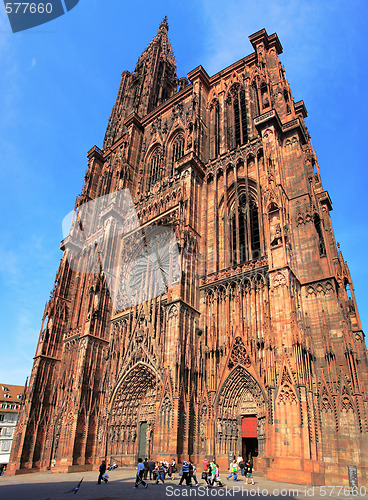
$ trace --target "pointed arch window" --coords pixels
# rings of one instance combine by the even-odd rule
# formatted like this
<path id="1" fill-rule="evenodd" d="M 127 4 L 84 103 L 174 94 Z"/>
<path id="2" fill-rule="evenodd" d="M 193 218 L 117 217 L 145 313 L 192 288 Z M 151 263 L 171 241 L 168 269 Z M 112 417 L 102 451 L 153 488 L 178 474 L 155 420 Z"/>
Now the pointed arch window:
<path id="1" fill-rule="evenodd" d="M 184 136 L 183 134 L 179 134 L 175 139 L 172 144 L 171 162 L 169 171 L 169 175 L 172 176 L 174 175 L 174 166 L 177 161 L 184 156 Z"/>
<path id="2" fill-rule="evenodd" d="M 251 100 L 253 113 L 253 117 L 259 116 L 260 112 L 260 108 L 258 90 L 256 81 L 253 81 L 252 85 L 251 86 Z"/>
<path id="3" fill-rule="evenodd" d="M 156 148 L 152 154 L 151 155 L 149 162 L 149 172 L 147 186 L 147 191 L 150 191 L 155 183 L 159 180 L 161 179 L 161 152 L 160 148 Z"/>
<path id="4" fill-rule="evenodd" d="M 318 237 L 319 248 L 320 256 L 325 256 L 326 254 L 326 249 L 324 240 L 322 227 L 322 223 L 318 214 L 316 212 L 314 215 L 314 223 L 315 227 Z"/>
<path id="5" fill-rule="evenodd" d="M 258 207 L 254 197 L 251 193 L 247 194 L 243 192 L 239 197 L 237 207 L 234 205 L 230 218 L 231 226 L 231 249 L 232 265 L 259 258 L 261 252 Z"/>
<path id="6" fill-rule="evenodd" d="M 220 153 L 220 108 L 218 100 L 216 98 L 211 104 L 210 110 L 211 114 L 210 121 L 210 132 L 211 136 L 210 141 L 211 142 L 210 146 L 210 150 L 211 158 L 216 158 Z"/>
<path id="7" fill-rule="evenodd" d="M 229 149 L 233 149 L 238 146 L 244 144 L 248 141 L 247 120 L 247 111 L 245 91 L 239 84 L 235 84 L 230 90 L 226 103 L 227 103 L 227 116 L 228 138 L 228 143 Z"/>

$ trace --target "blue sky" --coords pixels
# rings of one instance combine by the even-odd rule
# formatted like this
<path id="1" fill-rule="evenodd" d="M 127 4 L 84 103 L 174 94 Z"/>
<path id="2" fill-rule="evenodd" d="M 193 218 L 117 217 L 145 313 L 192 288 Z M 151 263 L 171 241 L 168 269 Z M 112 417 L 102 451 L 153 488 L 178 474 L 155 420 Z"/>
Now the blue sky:
<path id="1" fill-rule="evenodd" d="M 350 267 L 364 329 L 368 322 L 366 285 L 368 273 L 365 263 L 368 235 L 365 209 L 367 178 L 366 142 L 364 119 L 367 115 L 365 88 L 367 77 L 367 59 L 364 38 L 368 8 L 367 1 L 276 0 L 259 3 L 246 0 L 216 0 L 129 2 L 118 0 L 82 0 L 67 14 L 41 27 L 13 34 L 1 2 L 0 9 L 0 151 L 2 196 L 0 202 L 2 229 L 0 239 L 0 383 L 23 384 L 31 369 L 44 307 L 52 289 L 61 254 L 59 249 L 62 219 L 72 208 L 81 189 L 87 164 L 86 153 L 95 144 L 101 147 L 111 109 L 114 104 L 122 70 L 132 71 L 139 56 L 156 33 L 162 18 L 168 16 L 170 29 L 169 34 L 178 65 L 178 76 L 183 76 L 201 63 L 210 76 L 253 51 L 247 36 L 265 27 L 270 34 L 276 31 L 285 50 L 281 57 L 295 100 L 304 100 L 309 116 L 306 121 L 319 161 L 324 188 L 329 191 L 333 204 L 332 218 L 336 238 Z"/>

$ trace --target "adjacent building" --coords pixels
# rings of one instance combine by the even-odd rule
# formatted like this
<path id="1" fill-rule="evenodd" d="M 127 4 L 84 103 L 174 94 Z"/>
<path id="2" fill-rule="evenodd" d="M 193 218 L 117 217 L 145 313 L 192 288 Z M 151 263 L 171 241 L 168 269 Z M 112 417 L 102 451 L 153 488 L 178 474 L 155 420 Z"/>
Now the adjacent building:
<path id="1" fill-rule="evenodd" d="M 349 269 L 335 240 L 330 217 L 332 202 L 322 183 L 320 168 L 305 123 L 307 111 L 302 100 L 295 100 L 279 57 L 283 49 L 276 34 L 270 35 L 263 29 L 249 36 L 254 52 L 210 77 L 200 65 L 183 78 L 178 78 L 166 20 L 139 59 L 133 72 L 123 71 L 117 98 L 110 117 L 102 149 L 95 146 L 88 153 L 88 167 L 69 236 L 62 243 L 63 256 L 50 300 L 46 306 L 36 354 L 11 460 L 11 471 L 22 469 L 66 471 L 96 467 L 102 458 L 132 466 L 139 456 L 200 462 L 206 457 L 215 457 L 221 468 L 227 467 L 229 455 L 253 455 L 257 469 L 273 479 L 302 483 L 347 485 L 347 466 L 355 464 L 360 484 L 368 479 L 367 352 Z"/>
<path id="2" fill-rule="evenodd" d="M 8 464 L 13 441 L 14 433 L 20 409 L 24 387 L 20 386 L 0 384 L 0 465 Z"/>

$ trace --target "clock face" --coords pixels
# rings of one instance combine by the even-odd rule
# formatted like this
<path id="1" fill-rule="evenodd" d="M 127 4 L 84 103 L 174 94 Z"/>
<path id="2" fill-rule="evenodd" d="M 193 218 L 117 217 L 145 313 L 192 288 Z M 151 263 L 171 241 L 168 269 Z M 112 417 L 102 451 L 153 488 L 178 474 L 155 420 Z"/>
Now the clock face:
<path id="1" fill-rule="evenodd" d="M 127 275 L 125 281 L 125 288 L 126 294 L 130 299 L 131 305 L 135 305 L 149 300 L 165 293 L 179 282 L 181 276 L 180 255 L 174 232 L 171 228 L 162 226 L 144 228 L 144 236 L 138 250 L 132 257 L 127 269 Z"/>

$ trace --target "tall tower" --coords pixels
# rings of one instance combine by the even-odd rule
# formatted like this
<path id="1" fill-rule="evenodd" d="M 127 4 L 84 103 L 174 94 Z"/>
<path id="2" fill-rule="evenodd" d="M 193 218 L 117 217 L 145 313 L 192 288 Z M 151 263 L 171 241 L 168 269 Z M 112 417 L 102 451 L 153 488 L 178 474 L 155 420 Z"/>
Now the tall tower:
<path id="1" fill-rule="evenodd" d="M 250 36 L 254 52 L 209 78 L 201 65 L 178 80 L 165 17 L 152 41 L 142 54 L 133 73 L 124 72 L 102 148 L 93 147 L 88 154 L 88 167 L 70 233 L 60 246 L 64 251 L 51 299 L 46 306 L 30 382 L 11 459 L 12 468 L 67 470 L 93 468 L 105 457 L 131 466 L 139 456 L 195 461 L 214 456 L 223 468 L 232 454 L 252 455 L 256 467 L 270 478 L 309 484 L 347 484 L 347 465 L 357 465 L 359 483 L 367 481 L 367 354 L 349 269 L 335 241 L 329 213 L 333 205 L 322 184 L 318 162 L 304 120 L 308 116 L 303 101 L 295 102 L 278 56 L 283 52 L 277 34 L 269 35 L 264 29 Z"/>

